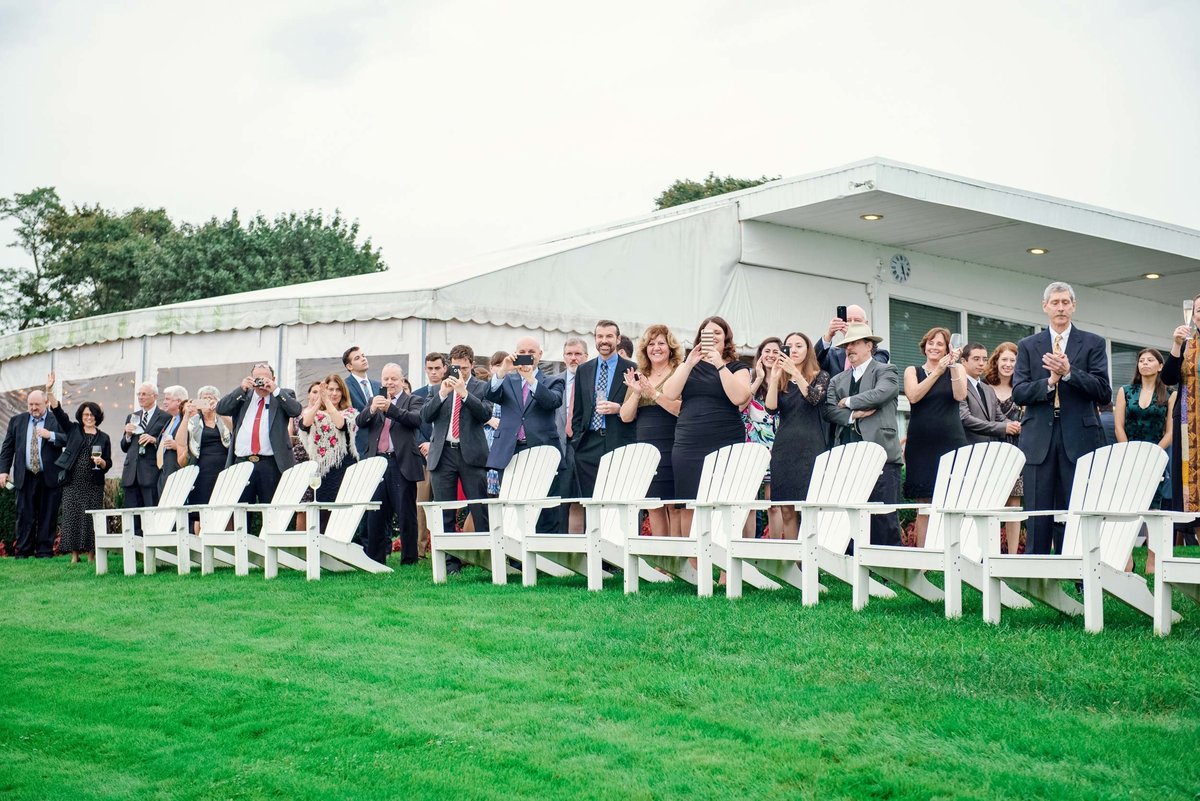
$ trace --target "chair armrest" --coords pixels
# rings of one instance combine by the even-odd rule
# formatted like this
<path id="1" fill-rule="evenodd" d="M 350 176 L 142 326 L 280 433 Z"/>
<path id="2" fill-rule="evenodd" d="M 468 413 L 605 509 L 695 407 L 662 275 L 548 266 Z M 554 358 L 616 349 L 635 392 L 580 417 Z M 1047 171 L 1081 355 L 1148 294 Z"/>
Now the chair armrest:
<path id="1" fill-rule="evenodd" d="M 755 510 L 763 510 L 768 509 L 778 504 L 768 501 L 764 501 L 752 500 L 754 501 L 734 502 L 727 501 L 715 502 L 705 502 L 691 501 L 686 503 L 686 508 L 691 509 L 717 509 L 733 507 L 737 507 Z"/>
<path id="2" fill-rule="evenodd" d="M 563 499 L 562 503 L 578 503 L 585 507 L 612 506 L 632 506 L 641 509 L 652 509 L 661 508 L 664 504 L 663 500 L 656 498 L 626 499 L 615 499 L 603 500 L 582 498 L 584 499 Z"/>

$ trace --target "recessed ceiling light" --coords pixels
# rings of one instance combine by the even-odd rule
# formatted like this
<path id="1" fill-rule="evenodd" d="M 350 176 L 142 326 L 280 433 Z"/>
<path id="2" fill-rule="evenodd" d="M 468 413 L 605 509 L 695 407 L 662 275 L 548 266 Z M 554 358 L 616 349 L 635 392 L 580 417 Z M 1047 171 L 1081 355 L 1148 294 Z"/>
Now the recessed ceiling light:
<path id="1" fill-rule="evenodd" d="M 1027 252 L 1033 255 L 1039 256 L 1048 253 L 1048 249 L 1037 247 L 1027 249 Z"/>
<path id="2" fill-rule="evenodd" d="M 883 219 L 884 215 L 880 214 L 872 213 L 859 215 L 861 220 L 868 221 L 877 221 Z"/>
<path id="3" fill-rule="evenodd" d="M 1143 277 L 1149 280 L 1156 280 L 1162 277 L 1157 273 L 1146 273 Z"/>

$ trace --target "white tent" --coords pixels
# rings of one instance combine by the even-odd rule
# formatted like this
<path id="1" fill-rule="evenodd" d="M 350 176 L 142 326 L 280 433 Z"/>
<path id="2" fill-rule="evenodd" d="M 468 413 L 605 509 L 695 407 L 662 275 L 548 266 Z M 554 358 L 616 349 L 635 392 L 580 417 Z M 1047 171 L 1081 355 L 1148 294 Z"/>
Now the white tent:
<path id="1" fill-rule="evenodd" d="M 1180 303 L 1200 291 L 1200 235 L 1197 231 L 876 158 L 806 176 L 796 177 L 440 268 L 415 267 L 206 299 L 57 324 L 0 337 L 0 393 L 40 385 L 51 367 L 67 382 L 67 397 L 118 392 L 109 403 L 119 408 L 129 405 L 133 378 L 185 383 L 231 381 L 259 358 L 276 362 L 285 385 L 336 367 L 349 343 L 405 362 L 419 386 L 422 354 L 466 342 L 481 355 L 510 347 L 526 332 L 542 338 L 547 359 L 556 359 L 568 334 L 588 332 L 598 318 L 614 318 L 634 338 L 649 323 L 665 322 L 688 340 L 700 319 L 715 312 L 728 318 L 740 345 L 751 348 L 764 337 L 799 330 L 818 336 L 839 304 L 859 303 L 884 338 L 903 340 L 928 310 L 950 316 L 969 337 L 1002 324 L 1019 333 L 1044 323 L 1040 293 L 1050 279 L 1071 281 L 1079 296 L 1078 322 L 1114 343 L 1114 360 L 1123 346 L 1167 345 L 1171 329 L 1180 318 Z"/>

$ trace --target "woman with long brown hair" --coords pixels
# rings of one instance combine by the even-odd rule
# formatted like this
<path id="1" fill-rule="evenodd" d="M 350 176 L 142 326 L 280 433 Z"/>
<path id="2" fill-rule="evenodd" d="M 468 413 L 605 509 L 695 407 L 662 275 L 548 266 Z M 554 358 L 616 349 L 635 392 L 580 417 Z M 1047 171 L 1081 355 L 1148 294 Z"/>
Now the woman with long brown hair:
<path id="1" fill-rule="evenodd" d="M 671 498 L 675 496 L 672 457 L 676 425 L 681 403 L 664 396 L 663 386 L 682 360 L 682 346 L 667 326 L 656 323 L 645 330 L 636 348 L 637 368 L 628 370 L 624 377 L 627 393 L 620 410 L 620 417 L 625 422 L 636 421 L 637 442 L 655 445 L 660 454 L 658 469 L 648 491 L 648 497 Z M 648 510 L 651 534 L 679 536 L 679 520 L 673 506 L 669 504 L 661 508 Z"/>
<path id="2" fill-rule="evenodd" d="M 315 493 L 315 500 L 329 502 L 335 500 L 346 470 L 358 460 L 356 442 L 357 427 L 356 423 L 357 411 L 352 408 L 344 380 L 339 373 L 332 373 L 318 384 L 314 399 L 310 394 L 310 405 L 304 409 L 299 420 L 300 438 L 310 459 L 318 465 L 317 475 L 321 482 Z"/>
<path id="3" fill-rule="evenodd" d="M 830 376 L 820 368 L 810 338 L 802 332 L 792 332 L 784 338 L 783 355 L 774 363 L 767 387 L 765 406 L 768 412 L 778 413 L 779 419 L 771 458 L 772 496 L 774 500 L 793 501 L 805 500 L 816 457 L 827 448 L 826 436 L 828 428 L 822 417 Z M 781 530 L 771 532 L 772 537 L 794 539 L 798 536 L 798 517 L 795 507 L 785 504 L 780 507 L 782 521 Z"/>
<path id="4" fill-rule="evenodd" d="M 722 317 L 712 316 L 700 323 L 691 351 L 663 386 L 663 395 L 669 400 L 681 402 L 672 455 L 676 498 L 690 500 L 696 498 L 703 463 L 707 455 L 727 445 L 745 442 L 745 433 L 739 409 L 751 398 L 749 368 L 737 360 L 737 351 L 730 325 Z M 685 536 L 690 530 L 692 512 L 682 508 L 680 530 Z"/>
<path id="5" fill-rule="evenodd" d="M 999 344 L 993 351 L 989 358 L 983 381 L 993 387 L 998 400 L 1001 411 L 1011 423 L 1016 423 L 1017 432 L 1006 437 L 1008 443 L 1017 445 L 1023 408 L 1012 399 L 1013 377 L 1015 370 L 1018 349 L 1015 343 L 1005 341 Z M 1007 553 L 1016 554 L 1019 548 L 1021 523 L 1017 520 L 1004 523 Z M 1023 478 L 1019 475 L 1006 505 L 1012 507 L 1021 507 L 1023 495 Z"/>

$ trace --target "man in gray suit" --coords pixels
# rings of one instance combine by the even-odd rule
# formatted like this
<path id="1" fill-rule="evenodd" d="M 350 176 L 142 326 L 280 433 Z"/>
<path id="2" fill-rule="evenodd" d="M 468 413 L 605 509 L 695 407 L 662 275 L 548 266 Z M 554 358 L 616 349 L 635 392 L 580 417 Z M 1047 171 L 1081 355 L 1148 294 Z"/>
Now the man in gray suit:
<path id="1" fill-rule="evenodd" d="M 962 358 L 968 381 L 966 397 L 960 403 L 960 416 L 968 442 L 972 444 L 993 441 L 1003 441 L 1007 435 L 1017 435 L 1020 431 L 1020 423 L 1008 420 L 1001 410 L 998 399 L 993 388 L 982 380 L 987 368 L 988 351 L 981 343 L 971 343 L 964 348 Z"/>
<path id="2" fill-rule="evenodd" d="M 243 379 L 240 385 L 220 400 L 215 408 L 218 414 L 232 417 L 234 440 L 227 456 L 227 466 L 237 462 L 249 461 L 255 465 L 250 480 L 241 498 L 241 503 L 270 503 L 282 473 L 293 466 L 295 462 L 288 426 L 291 419 L 301 414 L 302 407 L 293 390 L 277 387 L 274 369 L 266 361 L 254 364 L 250 375 Z"/>
<path id="3" fill-rule="evenodd" d="M 887 460 L 869 499 L 873 502 L 894 503 L 899 502 L 902 453 L 897 433 L 896 414 L 900 383 L 895 367 L 872 358 L 873 347 L 882 339 L 871 333 L 870 327 L 863 323 L 849 323 L 842 345 L 849 361 L 849 368 L 833 377 L 829 386 L 822 416 L 836 426 L 835 444 L 839 445 L 859 441 L 875 442 L 886 450 Z M 900 533 L 897 513 L 871 516 L 871 544 L 900 545 Z"/>
<path id="4" fill-rule="evenodd" d="M 467 345 L 456 345 L 450 352 L 449 374 L 429 395 L 420 412 L 422 422 L 431 426 L 427 463 L 431 478 L 432 499 L 436 501 L 453 501 L 457 499 L 457 489 L 460 481 L 466 500 L 485 499 L 488 449 L 484 426 L 491 417 L 492 405 L 483 400 L 488 384 L 473 377 L 474 351 Z M 485 505 L 472 504 L 469 509 L 476 531 L 488 531 L 488 519 Z M 455 514 L 453 510 L 443 511 L 444 531 L 455 531 Z M 458 572 L 452 561 L 450 572 Z"/>

